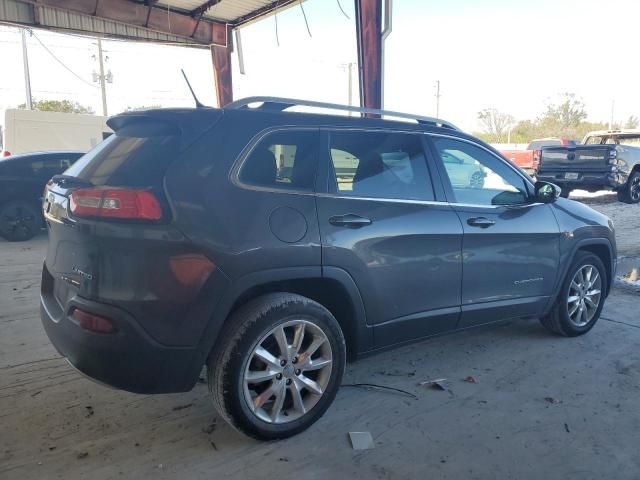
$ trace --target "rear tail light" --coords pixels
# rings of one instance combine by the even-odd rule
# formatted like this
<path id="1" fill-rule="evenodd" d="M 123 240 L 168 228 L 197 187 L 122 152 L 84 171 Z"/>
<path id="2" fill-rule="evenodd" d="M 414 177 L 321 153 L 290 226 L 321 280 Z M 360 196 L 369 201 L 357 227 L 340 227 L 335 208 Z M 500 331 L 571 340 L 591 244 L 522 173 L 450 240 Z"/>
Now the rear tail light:
<path id="1" fill-rule="evenodd" d="M 7 157 L 11 155 L 11 152 L 7 151 L 8 150 L 3 150 L 2 153 L 2 157 Z"/>
<path id="2" fill-rule="evenodd" d="M 93 188 L 89 189 L 79 189 L 72 192 L 70 196 L 70 210 L 74 215 L 82 217 L 90 217 L 147 220 L 159 220 L 162 216 L 162 211 L 159 201 L 150 191 L 139 190 L 108 188 Z"/>
<path id="3" fill-rule="evenodd" d="M 81 310 L 82 309 L 75 308 L 72 313 L 72 317 L 76 320 L 81 328 L 98 333 L 113 333 L 116 331 L 115 327 L 110 319 Z"/>
<path id="4" fill-rule="evenodd" d="M 533 162 L 534 166 L 538 166 L 540 164 L 542 156 L 542 151 L 540 150 L 534 150 L 533 153 Z"/>

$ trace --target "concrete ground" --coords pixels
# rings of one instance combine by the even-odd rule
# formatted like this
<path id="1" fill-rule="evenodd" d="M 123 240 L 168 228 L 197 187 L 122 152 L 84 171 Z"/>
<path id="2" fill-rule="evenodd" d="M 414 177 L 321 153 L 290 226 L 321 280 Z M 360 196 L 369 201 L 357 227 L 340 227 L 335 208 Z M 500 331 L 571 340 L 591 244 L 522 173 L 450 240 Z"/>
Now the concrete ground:
<path id="1" fill-rule="evenodd" d="M 47 241 L 43 234 L 30 242 L 14 244 L 0 241 L 0 479 L 13 479 L 202 478 L 291 478 L 310 479 L 343 478 L 591 479 L 596 478 L 635 479 L 640 478 L 640 451 L 637 447 L 640 429 L 640 323 L 638 294 L 617 287 L 609 298 L 597 327 L 584 337 L 569 339 L 549 335 L 536 320 L 511 322 L 433 339 L 380 354 L 348 365 L 344 383 L 373 383 L 406 390 L 418 398 L 392 392 L 343 387 L 327 414 L 308 431 L 285 441 L 261 443 L 239 435 L 215 416 L 204 383 L 184 395 L 143 396 L 107 389 L 80 376 L 58 356 L 42 330 L 38 312 L 39 275 Z M 600 197 L 590 200 L 595 208 L 615 217 L 622 255 L 640 255 L 638 236 L 640 206 L 628 206 Z M 370 431 L 376 444 L 373 450 L 353 451 L 348 439 L 348 431 Z M 418 385 L 421 381 L 446 377 L 446 392 Z"/>

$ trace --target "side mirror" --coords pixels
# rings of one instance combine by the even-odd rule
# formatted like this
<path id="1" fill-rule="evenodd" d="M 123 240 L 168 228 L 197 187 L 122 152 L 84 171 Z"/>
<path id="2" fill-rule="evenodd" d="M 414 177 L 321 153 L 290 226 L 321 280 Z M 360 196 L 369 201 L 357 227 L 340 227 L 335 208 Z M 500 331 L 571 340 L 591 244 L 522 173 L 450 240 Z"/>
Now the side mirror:
<path id="1" fill-rule="evenodd" d="M 554 203 L 561 193 L 561 188 L 554 184 L 549 182 L 539 181 L 535 183 L 534 189 L 534 193 L 535 201 L 542 203 Z"/>

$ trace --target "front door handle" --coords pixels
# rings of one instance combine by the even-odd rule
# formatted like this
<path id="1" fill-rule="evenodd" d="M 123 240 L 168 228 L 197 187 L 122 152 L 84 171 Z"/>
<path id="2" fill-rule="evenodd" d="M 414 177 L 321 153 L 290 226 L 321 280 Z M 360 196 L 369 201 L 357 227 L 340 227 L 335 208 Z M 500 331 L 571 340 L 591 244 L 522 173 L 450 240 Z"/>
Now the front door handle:
<path id="1" fill-rule="evenodd" d="M 359 228 L 370 224 L 373 222 L 368 218 L 364 217 L 354 214 L 348 214 L 344 215 L 340 215 L 329 217 L 329 223 L 335 226 L 345 227 L 352 228 Z"/>
<path id="2" fill-rule="evenodd" d="M 487 228 L 493 226 L 496 222 L 493 220 L 488 219 L 484 217 L 474 217 L 468 219 L 467 222 L 468 225 L 475 227 L 483 228 Z"/>

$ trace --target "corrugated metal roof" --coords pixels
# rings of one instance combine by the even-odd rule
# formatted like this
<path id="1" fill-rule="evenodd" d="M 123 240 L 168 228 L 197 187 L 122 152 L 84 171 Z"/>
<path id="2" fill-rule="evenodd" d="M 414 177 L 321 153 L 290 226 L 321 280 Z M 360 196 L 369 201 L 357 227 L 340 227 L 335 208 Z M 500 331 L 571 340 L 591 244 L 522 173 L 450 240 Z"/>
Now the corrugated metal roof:
<path id="1" fill-rule="evenodd" d="M 39 7 L 39 26 L 48 26 L 56 29 L 71 30 L 81 32 L 95 33 L 122 38 L 139 39 L 144 40 L 166 42 L 186 43 L 188 40 L 181 37 L 162 33 L 135 26 L 76 13 L 47 7 Z"/>
<path id="2" fill-rule="evenodd" d="M 189 43 L 188 39 L 177 36 L 154 31 L 144 28 L 81 14 L 76 12 L 41 6 L 35 6 L 15 0 L 0 0 L 0 21 L 18 24 L 29 25 L 60 30 L 66 30 L 89 34 L 101 34 L 114 37 L 164 42 Z"/>
<path id="3" fill-rule="evenodd" d="M 278 2 L 273 0 L 220 0 L 204 13 L 203 17 L 207 19 L 226 23 L 235 24 L 240 20 L 248 17 L 252 17 L 254 13 L 267 9 L 267 13 L 270 11 L 275 11 L 276 6 L 280 9 L 288 8 L 293 2 L 290 0 L 282 0 Z M 176 9 L 182 11 L 193 11 L 206 4 L 206 0 L 164 0 L 157 5 L 166 8 Z"/>
<path id="4" fill-rule="evenodd" d="M 220 40 L 221 24 L 227 24 L 234 27 L 272 14 L 298 4 L 299 0 L 165 0 L 154 4 L 145 5 L 144 0 L 120 0 L 118 10 L 105 8 L 106 14 L 101 14 L 89 0 L 78 0 L 66 3 L 60 0 L 0 0 L 0 23 L 14 23 L 52 29 L 63 30 L 131 39 L 163 42 L 175 42 L 196 45 L 223 44 L 226 40 Z M 177 21 L 172 30 L 169 12 Z M 201 19 L 198 10 L 206 6 Z M 125 2 L 131 3 L 131 9 L 125 7 Z M 167 19 L 168 26 L 158 19 Z M 224 37 L 227 30 L 222 28 Z M 166 17 L 163 10 L 167 9 Z"/>

